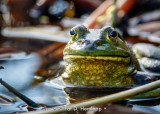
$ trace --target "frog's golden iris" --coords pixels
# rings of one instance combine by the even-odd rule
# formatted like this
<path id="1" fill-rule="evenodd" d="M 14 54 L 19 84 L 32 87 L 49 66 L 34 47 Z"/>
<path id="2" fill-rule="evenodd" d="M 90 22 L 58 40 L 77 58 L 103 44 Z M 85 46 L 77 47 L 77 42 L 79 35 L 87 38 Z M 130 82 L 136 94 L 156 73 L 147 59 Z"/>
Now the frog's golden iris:
<path id="1" fill-rule="evenodd" d="M 68 83 L 71 83 L 76 85 L 95 86 L 113 86 L 133 84 L 134 83 L 132 79 L 129 75 L 133 73 L 134 72 L 136 68 L 133 62 L 132 52 L 131 52 L 126 43 L 122 37 L 117 31 L 112 28 L 108 26 L 104 27 L 101 29 L 88 29 L 83 25 L 80 25 L 73 27 L 70 32 L 71 36 L 71 39 L 64 49 L 64 59 L 66 62 L 66 67 L 65 71 L 62 75 L 64 81 Z"/>

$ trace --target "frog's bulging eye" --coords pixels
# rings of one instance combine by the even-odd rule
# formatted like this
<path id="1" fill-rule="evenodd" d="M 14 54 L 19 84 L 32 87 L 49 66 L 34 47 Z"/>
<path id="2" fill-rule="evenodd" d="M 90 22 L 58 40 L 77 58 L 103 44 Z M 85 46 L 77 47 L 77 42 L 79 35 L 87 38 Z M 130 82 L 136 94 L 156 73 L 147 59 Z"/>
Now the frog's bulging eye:
<path id="1" fill-rule="evenodd" d="M 76 34 L 75 30 L 71 30 L 70 33 L 71 37 L 72 36 Z"/>
<path id="2" fill-rule="evenodd" d="M 106 35 L 107 40 L 111 43 L 116 43 L 118 34 L 117 33 L 117 32 L 111 29 L 107 32 L 109 33 Z"/>
<path id="3" fill-rule="evenodd" d="M 76 39 L 77 31 L 75 29 L 71 29 L 70 32 L 70 33 L 72 40 L 75 40 Z"/>

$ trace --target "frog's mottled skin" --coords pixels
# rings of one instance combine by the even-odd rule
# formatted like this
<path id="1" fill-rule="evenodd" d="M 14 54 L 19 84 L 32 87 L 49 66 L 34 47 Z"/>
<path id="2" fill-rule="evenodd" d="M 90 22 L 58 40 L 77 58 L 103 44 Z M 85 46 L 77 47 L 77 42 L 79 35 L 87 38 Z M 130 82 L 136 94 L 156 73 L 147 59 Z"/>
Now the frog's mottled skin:
<path id="1" fill-rule="evenodd" d="M 113 86 L 126 85 L 133 84 L 134 82 L 131 76 L 128 76 L 131 74 L 135 71 L 136 67 L 134 63 L 134 58 L 132 55 L 132 53 L 124 40 L 117 31 L 112 28 L 108 26 L 106 26 L 101 29 L 88 29 L 84 26 L 83 25 L 79 25 L 71 29 L 71 39 L 64 49 L 64 59 L 66 62 L 66 67 L 65 71 L 62 75 L 64 82 L 71 83 L 76 85 L 95 86 Z"/>

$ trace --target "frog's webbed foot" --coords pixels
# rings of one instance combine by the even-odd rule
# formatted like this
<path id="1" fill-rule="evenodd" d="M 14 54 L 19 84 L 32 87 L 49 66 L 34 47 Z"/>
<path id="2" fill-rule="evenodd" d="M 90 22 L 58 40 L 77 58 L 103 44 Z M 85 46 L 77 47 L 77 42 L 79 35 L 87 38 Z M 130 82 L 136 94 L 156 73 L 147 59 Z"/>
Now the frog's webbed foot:
<path id="1" fill-rule="evenodd" d="M 133 74 L 133 79 L 136 85 L 142 85 L 152 82 L 159 79 L 158 78 L 158 77 L 153 74 L 145 72 L 138 71 L 134 76 Z"/>

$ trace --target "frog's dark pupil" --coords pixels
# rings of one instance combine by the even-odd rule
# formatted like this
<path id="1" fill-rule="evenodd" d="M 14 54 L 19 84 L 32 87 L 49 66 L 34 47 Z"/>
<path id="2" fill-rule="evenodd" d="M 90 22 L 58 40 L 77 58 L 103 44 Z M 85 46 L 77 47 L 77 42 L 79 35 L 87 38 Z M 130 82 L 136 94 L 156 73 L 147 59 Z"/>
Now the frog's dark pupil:
<path id="1" fill-rule="evenodd" d="M 111 37 L 116 37 L 117 35 L 116 31 L 112 31 L 110 34 Z"/>
<path id="2" fill-rule="evenodd" d="M 75 35 L 75 31 L 73 30 L 71 30 L 70 33 L 71 35 Z"/>

